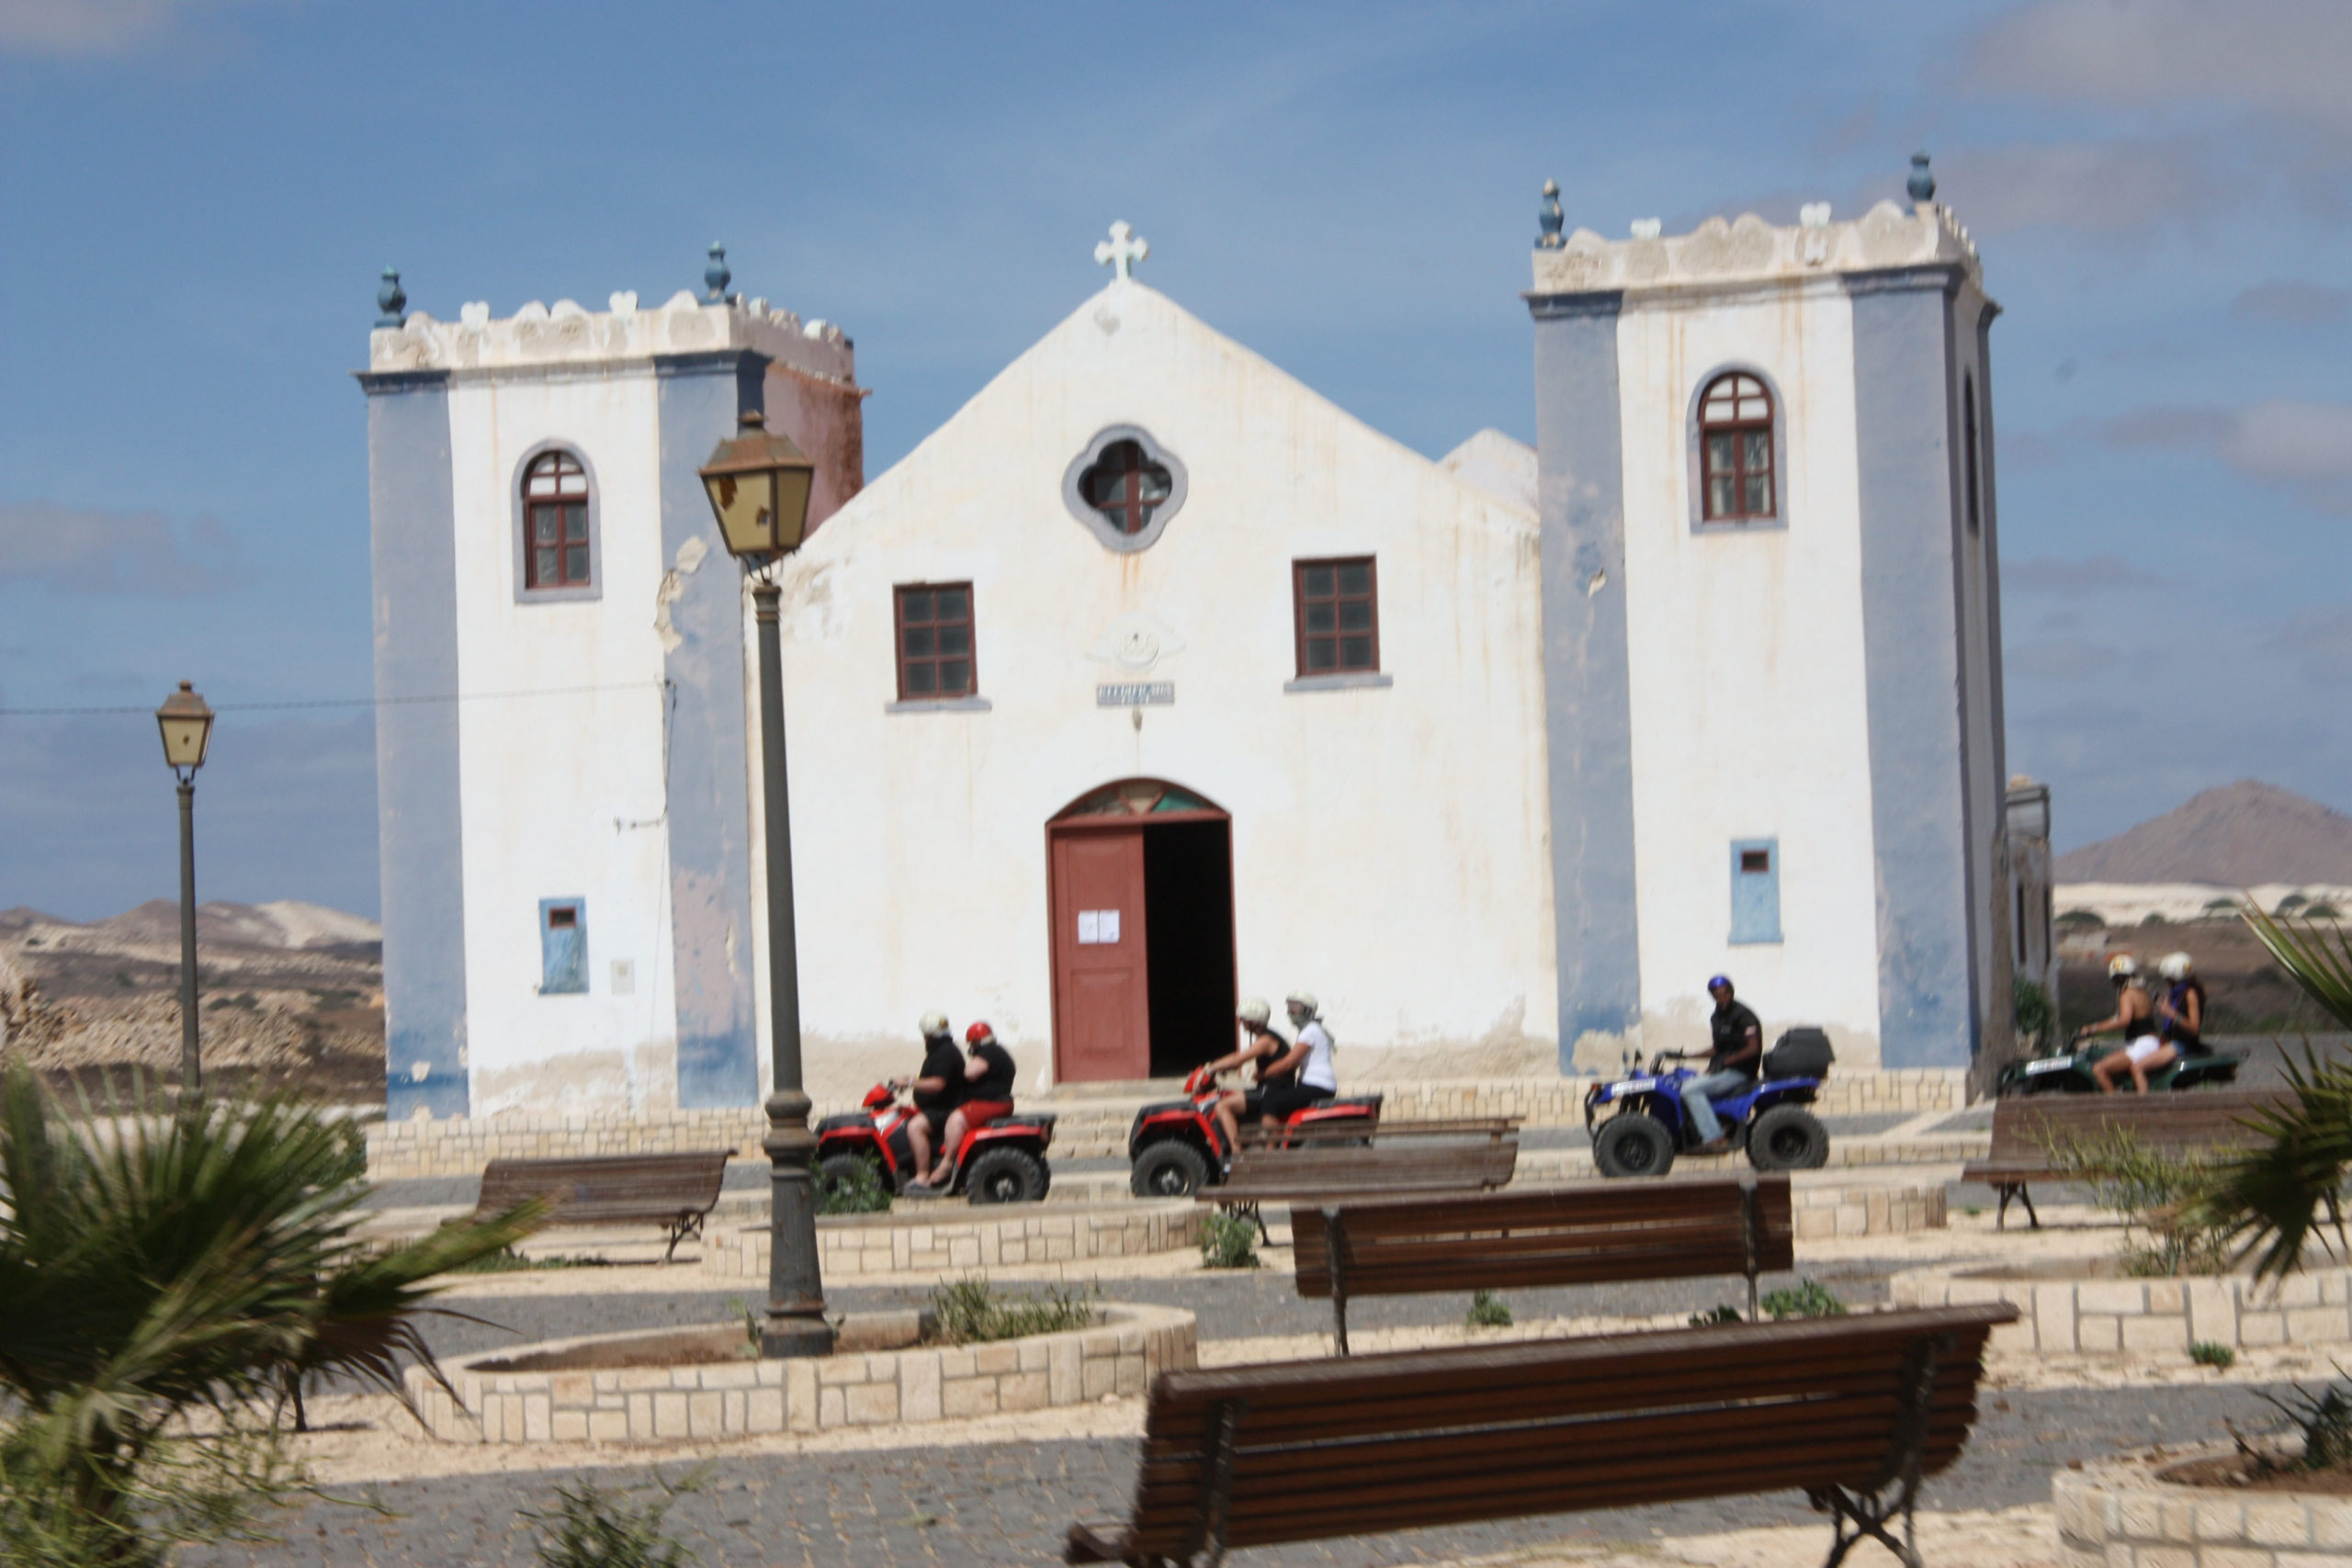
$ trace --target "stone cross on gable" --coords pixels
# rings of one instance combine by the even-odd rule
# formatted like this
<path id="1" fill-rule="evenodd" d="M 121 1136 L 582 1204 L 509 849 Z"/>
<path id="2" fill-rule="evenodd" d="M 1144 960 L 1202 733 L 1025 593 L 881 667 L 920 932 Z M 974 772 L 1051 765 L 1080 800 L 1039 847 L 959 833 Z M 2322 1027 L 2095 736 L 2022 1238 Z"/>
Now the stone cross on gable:
<path id="1" fill-rule="evenodd" d="M 1124 220 L 1117 220 L 1109 227 L 1110 240 L 1097 243 L 1093 254 L 1098 264 L 1114 266 L 1116 277 L 1125 280 L 1132 280 L 1134 264 L 1148 258 L 1150 250 L 1148 242 L 1134 234 L 1131 225 Z"/>

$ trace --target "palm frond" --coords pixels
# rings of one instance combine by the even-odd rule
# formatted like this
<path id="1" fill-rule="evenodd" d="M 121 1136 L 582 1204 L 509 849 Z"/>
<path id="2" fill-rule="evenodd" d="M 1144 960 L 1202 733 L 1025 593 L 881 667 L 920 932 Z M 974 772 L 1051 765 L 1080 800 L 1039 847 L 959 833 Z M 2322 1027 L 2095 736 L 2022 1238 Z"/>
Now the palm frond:
<path id="1" fill-rule="evenodd" d="M 2241 909 L 2242 918 L 2262 944 L 2312 1000 L 2347 1030 L 2352 1030 L 2352 934 L 2340 925 L 2324 931 L 2319 922 L 2284 920 L 2265 912 L 2249 899 Z"/>

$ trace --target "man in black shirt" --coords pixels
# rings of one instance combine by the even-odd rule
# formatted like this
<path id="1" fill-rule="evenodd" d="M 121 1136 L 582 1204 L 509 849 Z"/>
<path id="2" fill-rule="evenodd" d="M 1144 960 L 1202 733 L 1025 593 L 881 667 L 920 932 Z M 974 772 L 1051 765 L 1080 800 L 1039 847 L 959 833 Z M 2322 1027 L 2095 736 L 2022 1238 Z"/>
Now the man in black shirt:
<path id="1" fill-rule="evenodd" d="M 962 1101 L 946 1121 L 935 1166 L 922 1185 L 937 1190 L 951 1182 L 956 1154 L 968 1130 L 1012 1113 L 1016 1065 L 1009 1052 L 998 1042 L 989 1024 L 978 1021 L 967 1031 L 969 1055 L 961 1069 Z"/>
<path id="2" fill-rule="evenodd" d="M 915 1114 L 910 1118 L 907 1131 L 914 1156 L 910 1179 L 918 1179 L 934 1164 L 932 1152 L 951 1115 L 964 1097 L 964 1060 L 956 1044 L 945 1015 L 932 1011 L 920 1021 L 926 1052 L 919 1077 L 895 1080 L 890 1086 L 895 1091 L 911 1089 Z"/>
<path id="3" fill-rule="evenodd" d="M 1715 1006 L 1711 1019 L 1712 1046 L 1706 1073 L 1684 1082 L 1680 1093 L 1702 1141 L 1693 1153 L 1719 1154 L 1729 1145 L 1711 1100 L 1711 1096 L 1737 1094 L 1752 1085 L 1759 1072 L 1762 1051 L 1760 1022 L 1754 1011 L 1735 999 L 1733 984 L 1727 976 L 1717 975 L 1707 985 Z"/>

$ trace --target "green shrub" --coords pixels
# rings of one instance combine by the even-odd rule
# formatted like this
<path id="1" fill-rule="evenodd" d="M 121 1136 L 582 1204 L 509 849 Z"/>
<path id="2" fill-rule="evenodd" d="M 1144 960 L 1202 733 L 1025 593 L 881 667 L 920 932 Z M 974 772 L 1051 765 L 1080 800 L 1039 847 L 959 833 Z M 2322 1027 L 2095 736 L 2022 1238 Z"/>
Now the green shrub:
<path id="1" fill-rule="evenodd" d="M 1254 1269 L 1261 1265 L 1254 1249 L 1257 1232 L 1255 1224 L 1244 1216 L 1212 1211 L 1204 1219 L 1199 1244 L 1205 1267 L 1212 1269 Z"/>
<path id="2" fill-rule="evenodd" d="M 2220 1370 L 2226 1370 L 2235 1363 L 2234 1350 L 2230 1347 L 2212 1341 L 2196 1341 L 2189 1346 L 2188 1354 L 2192 1362 Z"/>
<path id="3" fill-rule="evenodd" d="M 2020 1045 L 2030 1053 L 2039 1051 L 2055 1022 L 2055 1013 L 2049 992 L 2040 983 L 2019 976 L 2013 982 L 2013 1007 L 2017 1034 Z"/>
<path id="4" fill-rule="evenodd" d="M 2284 1396 L 2262 1393 L 2258 1396 L 2284 1414 L 2304 1440 L 2301 1457 L 2290 1468 L 2307 1471 L 2333 1470 L 2352 1463 L 2352 1391 L 2340 1377 L 2315 1392 L 2295 1385 Z"/>
<path id="5" fill-rule="evenodd" d="M 938 1342 L 952 1345 L 989 1342 L 1091 1327 L 1098 1319 L 1096 1294 L 1061 1286 L 1049 1286 L 1044 1297 L 1000 1298 L 993 1294 L 984 1274 L 935 1287 L 931 1295 Z"/>
<path id="6" fill-rule="evenodd" d="M 2120 1218 L 2129 1228 L 2121 1262 L 2132 1276 L 2165 1278 L 2225 1272 L 2230 1262 L 2222 1227 L 2211 1215 L 2210 1201 L 2218 1182 L 2216 1167 L 2208 1159 L 2151 1149 L 2128 1129 L 2111 1127 L 2100 1135 L 2052 1137 L 2044 1142 L 2052 1168 L 2090 1185 L 2094 1204 Z"/>
<path id="7" fill-rule="evenodd" d="M 608 1260 L 599 1258 L 548 1257 L 532 1258 L 506 1247 L 474 1258 L 449 1270 L 453 1274 L 498 1273 L 607 1267 Z"/>
<path id="8" fill-rule="evenodd" d="M 1781 1289 L 1764 1293 L 1759 1303 L 1761 1310 L 1775 1320 L 1846 1315 L 1846 1307 L 1835 1294 L 1816 1280 L 1804 1279 L 1796 1287 Z"/>
<path id="9" fill-rule="evenodd" d="M 1509 1303 L 1499 1295 L 1489 1290 L 1481 1289 L 1475 1292 L 1468 1309 L 1465 1320 L 1467 1326 L 1474 1328 L 1500 1328 L 1512 1326 L 1513 1315 Z"/>
<path id="10" fill-rule="evenodd" d="M 1705 1327 L 1743 1323 L 1746 1317 L 1739 1307 L 1720 1303 L 1713 1307 L 1690 1315 L 1689 1322 L 1690 1327 Z"/>
<path id="11" fill-rule="evenodd" d="M 678 1493 L 694 1488 L 694 1479 L 677 1484 L 662 1483 L 663 1496 L 637 1506 L 627 1502 L 627 1490 L 606 1492 L 587 1480 L 577 1488 L 558 1486 L 553 1511 L 525 1511 L 523 1516 L 537 1525 L 536 1555 L 544 1568 L 681 1568 L 694 1560 L 681 1544 L 664 1533 L 662 1525 Z"/>
<path id="12" fill-rule="evenodd" d="M 892 1207 L 892 1199 L 873 1162 L 861 1158 L 846 1177 L 830 1178 L 820 1173 L 816 1179 L 817 1213 L 821 1216 L 888 1213 Z"/>
<path id="13" fill-rule="evenodd" d="M 2095 911 L 2085 908 L 2073 908 L 2063 912 L 2056 917 L 2054 923 L 2061 931 L 2074 931 L 2103 929 L 2106 923 L 2104 918 Z"/>
<path id="14" fill-rule="evenodd" d="M 454 1222 L 412 1242 L 379 1250 L 359 1234 L 367 1186 L 354 1176 L 352 1124 L 288 1099 L 191 1100 L 172 1113 L 142 1098 L 70 1119 L 20 1063 L 0 1074 L 0 1559 L 12 1563 L 160 1563 L 172 1542 L 246 1539 L 254 1512 L 303 1484 L 277 1425 L 289 1409 L 299 1428 L 304 1379 L 342 1375 L 404 1395 L 408 1365 L 439 1374 L 415 1322 L 443 1277 L 477 1258 L 511 1248 L 546 1216 L 539 1199 L 485 1222 Z"/>

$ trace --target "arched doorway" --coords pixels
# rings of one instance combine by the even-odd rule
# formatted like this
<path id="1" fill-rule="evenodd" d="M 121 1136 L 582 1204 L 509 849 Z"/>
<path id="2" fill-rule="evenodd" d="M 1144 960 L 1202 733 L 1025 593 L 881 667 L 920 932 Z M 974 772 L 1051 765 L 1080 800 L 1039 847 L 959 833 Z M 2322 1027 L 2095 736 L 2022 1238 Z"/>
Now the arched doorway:
<path id="1" fill-rule="evenodd" d="M 1227 812 L 1182 786 L 1156 779 L 1129 779 L 1097 788 L 1069 804 L 1047 823 L 1057 1081 L 1118 1081 L 1179 1076 L 1232 1048 L 1236 1004 L 1230 819 Z"/>

